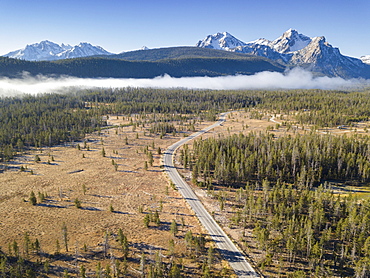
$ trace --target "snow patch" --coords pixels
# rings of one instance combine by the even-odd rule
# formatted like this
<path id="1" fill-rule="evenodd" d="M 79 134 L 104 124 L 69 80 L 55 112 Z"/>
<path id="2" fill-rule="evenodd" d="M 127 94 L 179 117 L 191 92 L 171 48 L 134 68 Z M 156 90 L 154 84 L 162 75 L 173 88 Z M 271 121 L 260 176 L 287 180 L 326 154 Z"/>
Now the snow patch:
<path id="1" fill-rule="evenodd" d="M 362 62 L 370 65 L 370 55 L 364 55 L 366 56 L 362 56 L 359 58 L 363 61 Z"/>

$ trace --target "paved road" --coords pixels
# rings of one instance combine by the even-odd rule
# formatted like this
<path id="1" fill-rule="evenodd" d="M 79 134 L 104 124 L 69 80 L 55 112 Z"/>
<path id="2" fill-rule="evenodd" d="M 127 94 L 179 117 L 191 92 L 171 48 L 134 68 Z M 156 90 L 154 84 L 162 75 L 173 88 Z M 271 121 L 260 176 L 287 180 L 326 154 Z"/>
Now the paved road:
<path id="1" fill-rule="evenodd" d="M 222 113 L 218 122 L 177 142 L 169 147 L 164 154 L 163 161 L 165 170 L 179 191 L 189 204 L 202 224 L 208 231 L 212 238 L 216 243 L 217 247 L 221 252 L 225 259 L 228 260 L 230 265 L 234 270 L 238 277 L 260 277 L 246 260 L 243 254 L 238 249 L 204 207 L 203 205 L 187 183 L 183 180 L 174 166 L 173 161 L 174 154 L 177 148 L 198 136 L 218 126 L 224 122 L 227 113 Z"/>

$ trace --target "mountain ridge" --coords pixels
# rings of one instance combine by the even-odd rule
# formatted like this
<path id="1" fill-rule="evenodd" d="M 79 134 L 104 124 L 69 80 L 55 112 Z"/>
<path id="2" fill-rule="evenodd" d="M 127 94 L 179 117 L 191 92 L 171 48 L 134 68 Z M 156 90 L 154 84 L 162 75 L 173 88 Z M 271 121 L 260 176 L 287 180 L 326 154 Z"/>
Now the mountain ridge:
<path id="1" fill-rule="evenodd" d="M 199 47 L 210 48 L 218 47 L 220 50 L 250 54 L 265 57 L 278 62 L 283 63 L 288 67 L 302 67 L 316 74 L 324 75 L 332 77 L 353 78 L 370 78 L 370 66 L 359 59 L 347 56 L 341 54 L 338 48 L 331 46 L 326 40 L 324 36 L 311 38 L 300 33 L 293 29 L 288 29 L 283 35 L 272 41 L 263 38 L 253 41 L 245 43 L 239 40 L 227 32 L 209 35 L 195 45 Z M 236 47 L 233 41 L 239 41 Z M 368 62 L 368 57 L 363 59 Z"/>
<path id="2" fill-rule="evenodd" d="M 55 43 L 47 40 L 45 40 L 38 43 L 30 44 L 23 48 L 8 53 L 2 56 L 11 58 L 22 59 L 29 61 L 49 61 L 72 58 L 78 58 L 91 56 L 98 55 L 108 55 L 113 54 L 98 46 L 94 46 L 86 42 L 82 42 L 75 46 L 72 46 L 68 44 L 66 45 L 62 43 L 61 45 Z"/>
<path id="3" fill-rule="evenodd" d="M 67 59 L 79 59 L 85 57 L 91 57 L 104 58 L 112 60 L 116 59 L 130 61 L 153 61 L 168 60 L 164 62 L 170 64 L 169 59 L 192 59 L 194 69 L 199 68 L 195 63 L 195 59 L 206 59 L 210 58 L 221 59 L 233 59 L 235 64 L 237 60 L 250 59 L 254 57 L 259 57 L 267 60 L 257 60 L 261 63 L 271 64 L 270 68 L 287 69 L 298 67 L 308 70 L 317 76 L 341 77 L 346 79 L 355 78 L 370 78 L 370 55 L 363 56 L 359 59 L 347 56 L 341 54 L 339 49 L 329 44 L 324 36 L 316 37 L 308 37 L 293 29 L 289 29 L 273 41 L 263 38 L 248 42 L 243 42 L 227 32 L 217 33 L 197 42 L 195 46 L 159 48 L 151 49 L 144 47 L 140 50 L 125 52 L 118 54 L 111 53 L 99 46 L 94 46 L 87 42 L 72 46 L 68 44 L 57 44 L 47 40 L 26 46 L 25 48 L 10 52 L 2 56 L 31 61 L 57 61 Z M 245 69 L 230 71 L 229 69 L 224 72 L 218 68 L 215 72 L 206 68 L 203 72 L 222 75 L 226 72 L 240 74 L 240 72 L 254 72 Z M 211 59 L 207 61 L 209 67 Z M 193 74 L 197 74 L 194 70 Z"/>
<path id="4" fill-rule="evenodd" d="M 155 61 L 167 59 L 192 58 L 203 58 L 207 57 L 220 58 L 241 58 L 239 59 L 255 57 L 254 55 L 247 55 L 243 53 L 239 53 L 221 50 L 207 48 L 203 48 L 192 46 L 175 46 L 177 47 L 158 48 L 125 52 L 119 54 L 107 55 L 101 55 L 97 57 L 103 57 L 111 59 L 120 59 L 132 61 Z M 262 57 L 260 57 L 266 59 L 268 58 Z"/>

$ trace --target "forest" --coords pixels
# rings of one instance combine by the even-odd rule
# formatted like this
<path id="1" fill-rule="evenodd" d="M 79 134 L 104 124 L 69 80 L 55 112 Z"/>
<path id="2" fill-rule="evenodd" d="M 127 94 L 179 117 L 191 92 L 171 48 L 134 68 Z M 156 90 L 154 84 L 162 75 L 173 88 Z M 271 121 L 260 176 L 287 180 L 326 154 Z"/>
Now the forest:
<path id="1" fill-rule="evenodd" d="M 61 94 L 28 95 L 20 97 L 4 97 L 0 99 L 0 146 L 1 162 L 6 162 L 30 149 L 82 140 L 86 134 L 106 128 L 107 116 L 124 115 L 149 115 L 152 126 L 150 132 L 163 134 L 180 132 L 173 123 L 193 119 L 197 121 L 216 120 L 219 112 L 242 110 L 248 112 L 252 119 L 274 114 L 284 127 L 312 127 L 301 133 L 275 134 L 273 129 L 279 129 L 278 125 L 267 131 L 242 133 L 195 141 L 191 148 L 186 147 L 182 150 L 181 159 L 184 167 L 192 171 L 192 182 L 211 191 L 222 187 L 233 187 L 236 193 L 233 197 L 227 196 L 218 190 L 214 193 L 220 204 L 232 206 L 236 209 L 232 219 L 233 225 L 252 231 L 258 246 L 265 254 L 264 260 L 258 263 L 261 270 L 282 261 L 288 272 L 282 273 L 283 277 L 368 277 L 370 273 L 370 200 L 335 194 L 330 186 L 330 182 L 344 183 L 348 181 L 367 186 L 370 179 L 370 138 L 367 132 L 358 135 L 355 130 L 356 125 L 370 120 L 370 91 L 355 92 L 351 91 L 300 90 L 282 91 L 215 91 L 207 90 L 122 88 L 118 89 L 87 89 Z M 35 277 L 33 270 L 41 267 L 24 261 L 17 254 L 18 246 L 9 242 L 9 252 L 1 251 L 0 268 L 4 277 L 13 273 L 13 277 Z M 344 135 L 334 135 L 320 131 L 341 126 L 355 131 Z M 134 127 L 143 124 L 139 121 L 130 123 Z M 36 242 L 29 245 L 37 251 Z M 301 269 L 295 267 L 299 261 Z"/>
<path id="2" fill-rule="evenodd" d="M 22 97 L 6 97 L 0 99 L 0 154 L 3 162 L 11 159 L 15 154 L 20 153 L 31 147 L 36 147 L 56 145 L 65 142 L 71 142 L 84 138 L 85 134 L 99 129 L 106 125 L 103 115 L 114 114 L 158 113 L 158 121 L 163 121 L 164 117 L 168 120 L 178 120 L 182 114 L 196 114 L 198 118 L 215 120 L 218 112 L 227 109 L 238 109 L 253 105 L 254 97 L 245 96 L 242 92 L 232 93 L 205 91 L 147 89 L 126 88 L 118 89 L 87 90 L 74 93 L 62 94 L 47 94 L 36 96 L 27 95 Z"/>
<path id="3" fill-rule="evenodd" d="M 236 214 L 232 219 L 234 224 L 244 229 L 248 227 L 252 229 L 260 247 L 265 253 L 265 258 L 259 265 L 263 267 L 272 264 L 272 258 L 286 261 L 290 268 L 295 261 L 306 262 L 307 273 L 316 273 L 317 277 L 347 276 L 366 277 L 370 272 L 370 262 L 368 250 L 370 241 L 369 224 L 370 208 L 368 199 L 362 200 L 350 196 L 342 198 L 330 189 L 329 181 L 345 182 L 352 181 L 368 184 L 370 171 L 369 136 L 362 137 L 331 136 L 314 133 L 303 135 L 275 137 L 270 133 L 250 133 L 246 135 L 236 135 L 219 139 L 212 138 L 195 142 L 193 152 L 184 151 L 184 165 L 192 169 L 193 182 L 208 189 L 217 196 L 221 206 L 225 206 L 227 202 L 233 203 Z M 237 197 L 232 201 L 227 199 L 219 190 L 213 191 L 216 185 L 231 186 L 235 187 Z"/>
<path id="4" fill-rule="evenodd" d="M 262 57 L 253 57 L 246 55 L 218 55 L 210 56 L 208 51 L 197 50 L 194 46 L 194 51 L 196 55 L 186 55 L 180 58 L 175 58 L 171 57 L 153 61 L 143 60 L 125 60 L 117 58 L 103 58 L 95 57 L 79 58 L 51 61 L 28 61 L 4 57 L 0 57 L 0 76 L 11 77 L 9 78 L 20 77 L 26 72 L 31 76 L 43 75 L 46 76 L 71 76 L 87 78 L 97 78 L 101 77 L 112 78 L 153 78 L 167 74 L 173 77 L 208 76 L 220 76 L 240 74 L 249 75 L 263 71 L 275 71 L 280 72 L 284 71 L 284 66 Z M 205 51 L 204 55 L 197 53 Z"/>
<path id="5" fill-rule="evenodd" d="M 276 138 L 270 133 L 251 133 L 247 135 L 240 134 L 220 139 L 211 139 L 195 142 L 193 156 L 193 176 L 196 180 L 200 175 L 203 180 L 211 180 L 223 184 L 245 183 L 251 180 L 261 181 L 265 179 L 276 182 L 277 181 L 291 183 L 300 188 L 310 188 L 328 180 L 355 180 L 368 183 L 370 176 L 370 136 L 361 137 L 331 136 L 314 133 L 293 136 L 289 135 Z"/>
<path id="6" fill-rule="evenodd" d="M 83 138 L 85 134 L 93 131 L 105 124 L 98 109 L 87 110 L 83 102 L 71 96 L 47 94 L 42 96 L 25 96 L 21 98 L 4 98 L 0 100 L 0 123 L 1 127 L 0 132 L 0 150 L 2 161 L 9 161 L 14 155 L 32 147 L 50 146 L 59 144 L 63 142 L 71 142 Z"/>
<path id="7" fill-rule="evenodd" d="M 280 274 L 290 272 L 293 277 L 368 277 L 370 273 L 370 259 L 368 251 L 368 245 L 370 241 L 369 226 L 369 199 L 335 193 L 331 187 L 331 183 L 340 184 L 353 183 L 368 186 L 370 174 L 370 137 L 365 126 L 365 133 L 358 134 L 355 127 L 357 123 L 369 120 L 368 93 L 325 92 L 319 91 L 311 95 L 306 92 L 279 92 L 274 95 L 267 93 L 265 98 L 261 97 L 261 103 L 255 106 L 264 109 L 251 112 L 251 116 L 261 118 L 265 111 L 274 114 L 290 115 L 294 122 L 284 122 L 284 117 L 280 118 L 285 126 L 295 125 L 305 130 L 304 126 L 311 125 L 312 128 L 300 133 L 275 135 L 274 130 L 279 130 L 279 123 L 265 131 L 242 133 L 195 141 L 192 148 L 185 147 L 181 153 L 181 160 L 184 166 L 191 170 L 193 183 L 206 188 L 220 204 L 221 211 L 226 205 L 233 206 L 234 216 L 230 219 L 236 227 L 252 230 L 259 247 L 264 253 L 264 259 L 258 263 L 262 270 L 279 262 Z M 355 132 L 342 135 L 334 135 L 318 129 L 335 128 L 338 124 Z M 235 197 L 221 190 L 230 186 L 235 188 Z"/>
<path id="8" fill-rule="evenodd" d="M 153 89 L 124 88 L 114 89 L 82 90 L 65 94 L 48 94 L 36 96 L 27 95 L 22 97 L 4 97 L 0 99 L 0 151 L 2 160 L 6 161 L 18 152 L 22 152 L 25 147 L 48 146 L 83 138 L 85 134 L 105 125 L 102 115 L 111 114 L 154 113 L 161 114 L 170 114 L 172 118 L 176 119 L 174 115 L 192 114 L 202 119 L 216 119 L 216 114 L 224 111 L 242 109 L 258 109 L 262 111 L 273 113 L 291 115 L 297 124 L 310 124 L 316 128 L 331 127 L 341 125 L 352 125 L 357 122 L 367 120 L 370 116 L 370 99 L 367 92 L 353 92 L 310 90 L 282 91 L 223 91 L 175 89 L 171 90 Z M 308 136 L 301 139 L 286 138 L 289 140 L 299 140 L 303 144 L 302 139 L 317 140 Z M 263 115 L 255 110 L 256 117 Z M 360 171 L 364 172 L 362 166 Z"/>

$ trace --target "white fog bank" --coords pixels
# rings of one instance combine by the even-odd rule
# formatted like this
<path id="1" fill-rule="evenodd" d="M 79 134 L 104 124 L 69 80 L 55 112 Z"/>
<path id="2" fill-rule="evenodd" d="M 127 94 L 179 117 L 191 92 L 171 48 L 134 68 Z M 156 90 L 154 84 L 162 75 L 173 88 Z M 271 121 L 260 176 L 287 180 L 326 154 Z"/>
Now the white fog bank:
<path id="1" fill-rule="evenodd" d="M 63 91 L 70 87 L 85 88 L 101 87 L 112 88 L 131 87 L 174 88 L 205 89 L 228 90 L 259 89 L 339 89 L 347 88 L 369 86 L 369 80 L 353 79 L 347 80 L 337 77 L 332 78 L 328 77 L 314 77 L 310 72 L 297 68 L 287 73 L 269 72 L 262 72 L 248 76 L 244 75 L 215 77 L 186 77 L 176 78 L 166 75 L 150 79 L 127 79 L 105 78 L 87 78 L 65 77 L 54 78 L 42 76 L 32 77 L 25 75 L 21 78 L 16 79 L 4 78 L 0 78 L 0 95 L 7 96 L 17 94 L 29 94 L 50 93 Z"/>

